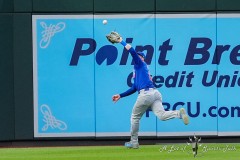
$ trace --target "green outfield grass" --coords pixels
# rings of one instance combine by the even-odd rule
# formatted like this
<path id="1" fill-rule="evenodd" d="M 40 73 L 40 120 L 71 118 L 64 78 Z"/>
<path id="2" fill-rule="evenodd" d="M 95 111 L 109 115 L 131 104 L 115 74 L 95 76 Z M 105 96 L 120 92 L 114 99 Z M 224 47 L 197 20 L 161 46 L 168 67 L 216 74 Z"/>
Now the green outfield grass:
<path id="1" fill-rule="evenodd" d="M 191 160 L 196 159 L 207 160 L 240 160 L 240 144 L 203 144 L 199 149 L 199 155 L 195 159 L 191 152 L 191 147 L 184 144 L 169 144 L 167 145 L 143 145 L 138 149 L 127 149 L 122 146 L 107 146 L 71 147 L 52 147 L 30 148 L 0 148 L 0 160 L 63 160 L 176 160 Z"/>

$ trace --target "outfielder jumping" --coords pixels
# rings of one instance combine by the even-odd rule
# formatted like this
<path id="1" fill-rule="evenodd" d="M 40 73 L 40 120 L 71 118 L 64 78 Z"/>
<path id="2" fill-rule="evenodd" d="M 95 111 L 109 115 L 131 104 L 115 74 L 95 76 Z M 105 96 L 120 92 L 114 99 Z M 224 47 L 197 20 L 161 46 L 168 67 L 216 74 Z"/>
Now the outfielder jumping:
<path id="1" fill-rule="evenodd" d="M 186 113 L 184 107 L 179 110 L 169 111 L 165 111 L 162 102 L 162 96 L 160 92 L 154 87 L 147 65 L 144 61 L 145 57 L 145 54 L 141 52 L 136 52 L 133 47 L 129 44 L 127 44 L 117 32 L 111 32 L 106 38 L 112 43 L 121 43 L 130 53 L 133 58 L 134 62 L 134 68 L 135 74 L 133 75 L 134 83 L 131 88 L 121 94 L 117 94 L 113 95 L 112 99 L 115 103 L 121 98 L 128 96 L 138 91 L 138 97 L 134 105 L 131 116 L 131 138 L 130 142 L 125 142 L 125 147 L 129 148 L 133 148 L 135 149 L 139 148 L 138 138 L 139 126 L 139 122 L 142 116 L 148 108 L 151 108 L 153 112 L 159 119 L 164 121 L 170 119 L 177 118 L 182 119 L 185 125 L 189 124 L 189 118 Z"/>

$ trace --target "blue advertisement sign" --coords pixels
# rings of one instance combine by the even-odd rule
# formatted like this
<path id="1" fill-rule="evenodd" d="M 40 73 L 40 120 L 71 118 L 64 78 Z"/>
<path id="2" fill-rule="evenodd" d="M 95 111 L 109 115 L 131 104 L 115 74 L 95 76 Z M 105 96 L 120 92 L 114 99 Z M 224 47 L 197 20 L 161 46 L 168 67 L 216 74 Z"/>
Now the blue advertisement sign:
<path id="1" fill-rule="evenodd" d="M 213 57 L 214 49 L 212 47 L 207 50 L 208 45 L 216 46 L 216 14 L 211 14 L 191 15 L 187 14 L 181 15 L 168 15 L 158 15 L 156 19 L 156 41 L 161 49 L 157 55 L 159 56 L 156 68 L 156 84 L 163 95 L 163 100 L 165 103 L 165 107 L 171 110 L 183 107 L 187 109 L 188 113 L 191 118 L 189 126 L 185 126 L 177 119 L 167 122 L 159 122 L 157 126 L 159 136 L 170 135 L 185 135 L 191 132 L 197 134 L 217 135 L 217 118 L 208 115 L 208 110 L 212 105 L 217 106 L 217 86 L 208 87 L 204 86 L 205 82 L 209 78 L 204 75 L 217 69 L 216 64 L 210 64 Z M 209 56 L 209 61 L 205 60 L 205 56 Z M 165 52 L 165 56 L 160 56 Z"/>
<path id="2" fill-rule="evenodd" d="M 62 136 L 95 136 L 95 108 L 94 103 L 95 99 L 94 95 L 94 55 L 85 56 L 80 59 L 85 63 L 80 63 L 76 66 L 72 67 L 70 64 L 71 58 L 75 48 L 74 47 L 79 37 L 86 37 L 93 40 L 93 16 L 82 16 L 80 19 L 73 16 L 69 17 L 59 16 L 42 16 L 40 19 L 37 15 L 33 17 L 34 59 L 34 100 L 35 132 L 35 136 L 40 137 L 51 136 L 55 137 Z"/>
<path id="3" fill-rule="evenodd" d="M 239 89 L 240 83 L 239 71 L 240 59 L 240 44 L 238 36 L 237 36 L 240 32 L 239 28 L 240 26 L 240 14 L 217 14 L 217 25 L 218 23 L 217 32 L 217 40 L 218 44 L 216 48 L 218 51 L 217 62 L 218 66 L 218 70 L 215 74 L 215 81 L 214 85 L 218 87 L 218 104 L 217 109 L 214 113 L 214 116 L 218 117 L 218 134 L 225 136 L 240 136 L 240 127 L 239 123 L 240 111 Z"/>
<path id="4" fill-rule="evenodd" d="M 238 33 L 240 15 L 223 14 L 219 15 L 211 14 L 119 14 L 115 15 L 33 15 L 33 51 L 34 85 L 34 137 L 93 137 L 130 136 L 130 119 L 132 108 L 138 95 L 137 93 L 121 99 L 117 103 L 113 103 L 111 99 L 112 95 L 124 92 L 132 85 L 133 64 L 131 55 L 127 52 L 121 44 L 112 44 L 107 41 L 106 35 L 113 30 L 119 32 L 125 41 L 133 46 L 134 50 L 146 52 L 146 60 L 152 76 L 154 85 L 163 94 L 163 105 L 166 110 L 173 110 L 185 108 L 190 118 L 190 124 L 186 126 L 178 118 L 167 121 L 160 121 L 149 109 L 143 116 L 140 122 L 140 136 L 174 136 L 205 135 L 240 135 L 240 130 L 237 120 L 240 116 L 240 109 L 237 95 L 240 84 L 239 75 L 237 67 L 240 63 L 239 56 L 239 44 L 236 34 Z M 108 24 L 101 23 L 107 18 Z"/>

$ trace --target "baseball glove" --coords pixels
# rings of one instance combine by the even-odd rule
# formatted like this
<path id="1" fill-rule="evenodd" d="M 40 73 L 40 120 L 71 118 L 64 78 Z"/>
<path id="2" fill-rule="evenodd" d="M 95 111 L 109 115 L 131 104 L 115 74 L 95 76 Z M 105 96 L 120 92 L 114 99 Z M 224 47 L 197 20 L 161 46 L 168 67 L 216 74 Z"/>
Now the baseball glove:
<path id="1" fill-rule="evenodd" d="M 106 37 L 110 43 L 111 42 L 112 44 L 116 43 L 119 43 L 120 42 L 120 38 L 121 38 L 120 34 L 114 31 L 113 30 L 110 34 L 106 35 Z"/>

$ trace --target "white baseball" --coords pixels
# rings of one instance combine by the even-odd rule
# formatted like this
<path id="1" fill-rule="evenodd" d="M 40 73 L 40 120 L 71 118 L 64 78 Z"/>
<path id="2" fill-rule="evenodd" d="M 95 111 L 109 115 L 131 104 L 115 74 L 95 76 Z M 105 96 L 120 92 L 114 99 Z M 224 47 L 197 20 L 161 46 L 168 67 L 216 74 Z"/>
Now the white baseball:
<path id="1" fill-rule="evenodd" d="M 103 23 L 105 25 L 108 23 L 107 20 L 103 20 L 102 24 Z"/>

